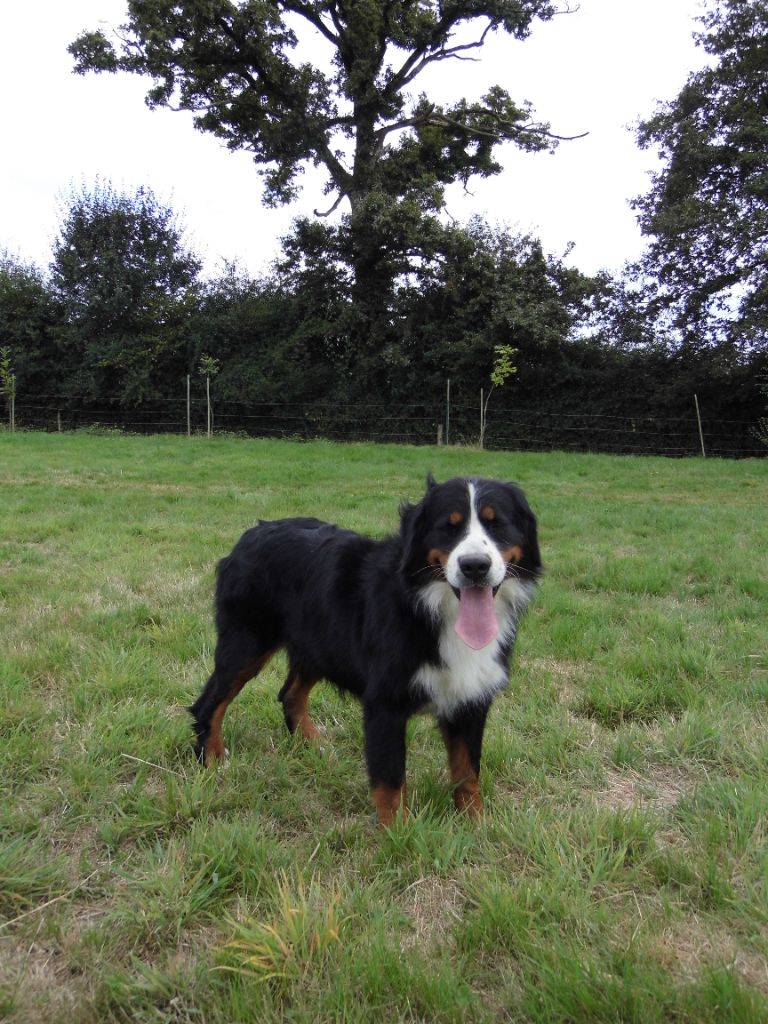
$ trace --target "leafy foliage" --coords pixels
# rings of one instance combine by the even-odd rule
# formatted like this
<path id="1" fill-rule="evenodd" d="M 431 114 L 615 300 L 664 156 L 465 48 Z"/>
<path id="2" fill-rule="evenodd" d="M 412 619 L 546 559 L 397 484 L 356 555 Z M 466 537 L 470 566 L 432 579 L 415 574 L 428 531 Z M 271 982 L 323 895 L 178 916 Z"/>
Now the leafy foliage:
<path id="1" fill-rule="evenodd" d="M 14 372 L 18 379 L 19 390 L 33 394 L 45 394 L 51 392 L 51 380 L 58 374 L 54 336 L 60 317 L 60 310 L 42 273 L 36 268 L 6 253 L 0 253 L 0 341 L 14 352 Z"/>
<path id="2" fill-rule="evenodd" d="M 16 375 L 13 371 L 10 348 L 6 346 L 0 349 L 0 392 L 5 398 L 8 404 L 9 420 L 11 431 L 15 426 L 14 408 L 16 395 L 17 381 Z"/>
<path id="3" fill-rule="evenodd" d="M 660 281 L 665 299 L 675 311 L 675 327 L 686 345 L 732 343 L 742 347 L 765 346 L 768 329 L 768 124 L 766 101 L 768 77 L 768 0 L 714 0 L 701 20 L 705 30 L 695 38 L 708 57 L 706 66 L 690 75 L 679 95 L 638 126 L 638 141 L 643 148 L 657 147 L 665 165 L 653 178 L 650 192 L 634 201 L 642 229 L 652 239 L 643 267 Z"/>
<path id="4" fill-rule="evenodd" d="M 149 189 L 142 187 L 133 195 L 117 193 L 110 185 L 99 183 L 91 190 L 84 188 L 70 195 L 61 230 L 54 247 L 51 277 L 53 292 L 62 307 L 61 347 L 72 369 L 71 392 L 93 399 L 116 389 L 123 404 L 158 396 L 155 381 L 159 373 L 182 372 L 180 345 L 185 323 L 194 305 L 196 280 L 200 267 L 199 259 L 184 249 L 181 226 L 172 210 L 160 203 Z M 167 359 L 177 364 L 172 372 Z"/>
<path id="5" fill-rule="evenodd" d="M 511 345 L 498 345 L 494 347 L 495 358 L 490 377 L 493 386 L 502 386 L 508 377 L 514 375 L 517 371 L 517 367 L 513 365 L 512 360 L 516 350 Z"/>
<path id="6" fill-rule="evenodd" d="M 308 163 L 325 168 L 325 192 L 334 197 L 329 213 L 348 201 L 338 247 L 353 273 L 354 313 L 349 328 L 353 350 L 382 350 L 389 340 L 388 315 L 395 280 L 424 253 L 424 238 L 436 231 L 435 214 L 442 208 L 446 184 L 496 174 L 501 168 L 492 155 L 500 142 L 512 142 L 526 151 L 551 147 L 557 142 L 546 124 L 536 121 L 529 105 L 516 103 L 504 89 L 495 84 L 478 100 L 443 106 L 410 91 L 422 72 L 439 62 L 462 59 L 481 49 L 489 33 L 499 31 L 524 40 L 534 20 L 551 18 L 554 8 L 548 0 L 453 0 L 449 3 L 370 0 L 349 4 L 331 0 L 282 0 L 273 4 L 219 0 L 132 0 L 118 47 L 100 31 L 83 33 L 70 47 L 79 73 L 128 71 L 154 80 L 147 97 L 150 106 L 170 106 L 194 112 L 196 127 L 224 140 L 231 150 L 248 150 L 262 172 L 266 203 L 285 203 L 296 197 L 299 176 Z"/>
<path id="7" fill-rule="evenodd" d="M 498 171 L 489 154 L 497 142 L 510 139 L 527 149 L 552 144 L 545 125 L 533 122 L 528 107 L 515 105 L 505 90 L 495 86 L 476 104 L 463 100 L 447 110 L 432 103 L 423 95 L 411 101 L 408 88 L 428 66 L 480 48 L 489 32 L 500 30 L 524 39 L 534 18 L 549 19 L 554 7 L 545 0 L 459 0 L 450 4 L 394 2 L 338 3 L 334 0 L 284 0 L 273 5 L 204 0 L 170 3 L 165 0 L 135 0 L 129 4 L 129 21 L 122 27 L 119 53 L 101 31 L 84 33 L 70 47 L 78 71 L 129 71 L 155 79 L 147 97 L 151 106 L 174 105 L 194 112 L 197 126 L 225 140 L 230 149 L 247 149 L 264 169 L 266 199 L 279 204 L 295 197 L 297 176 L 308 160 L 325 166 L 330 189 L 348 198 L 353 207 L 378 186 L 395 195 L 471 175 Z M 308 34 L 327 43 L 331 67 L 300 60 Z M 454 37 L 459 27 L 481 21 L 476 40 L 460 44 Z M 355 155 L 349 167 L 340 154 L 351 139 Z M 433 209 L 441 204 L 439 189 L 432 197 Z M 410 172 L 418 168 L 418 187 Z"/>
<path id="8" fill-rule="evenodd" d="M 759 418 L 755 429 L 755 433 L 759 441 L 768 448 L 768 414 Z M 760 390 L 765 398 L 768 399 L 768 372 L 763 377 L 760 384 Z"/>
<path id="9" fill-rule="evenodd" d="M 474 397 L 485 383 L 489 367 L 493 366 L 499 346 L 510 346 L 516 350 L 517 382 L 528 388 L 532 369 L 551 366 L 559 351 L 571 341 L 588 310 L 591 297 L 599 283 L 544 252 L 539 240 L 501 228 L 494 228 L 477 218 L 465 228 L 453 228 L 447 236 L 443 259 L 427 270 L 418 289 L 403 297 L 408 326 L 405 343 L 411 356 L 418 361 L 421 379 L 437 384 L 448 376 L 462 382 Z"/>
<path id="10" fill-rule="evenodd" d="M 207 356 L 221 368 L 207 382 L 219 427 L 340 437 L 403 433 L 415 440 L 433 439 L 448 378 L 451 382 L 451 439 L 476 440 L 479 389 L 489 398 L 489 373 L 506 376 L 506 386 L 493 390 L 491 442 L 522 448 L 616 446 L 682 454 L 686 441 L 670 441 L 664 424 L 690 421 L 692 394 L 697 393 L 705 416 L 708 448 L 731 454 L 754 452 L 756 425 L 765 412 L 758 379 L 768 368 L 768 354 L 758 351 L 743 356 L 732 346 L 699 349 L 669 345 L 664 320 L 654 314 L 652 285 L 587 277 L 546 252 L 536 239 L 476 220 L 463 226 L 436 227 L 422 239 L 429 256 L 402 273 L 386 300 L 386 344 L 357 356 L 348 343 L 357 317 L 348 231 L 319 220 L 299 220 L 283 242 L 283 255 L 267 275 L 256 280 L 234 263 L 226 264 L 214 279 L 197 281 L 198 260 L 183 249 L 176 217 L 152 198 L 163 217 L 138 225 L 152 210 L 143 200 L 98 187 L 67 210 L 50 277 L 7 256 L 0 260 L 0 343 L 11 347 L 18 384 L 17 420 L 54 426 L 60 409 L 67 424 L 123 421 L 154 430 L 178 427 L 187 373 L 201 386 L 200 362 Z M 610 417 L 640 418 L 619 440 Z M 68 249 L 63 242 L 72 223 L 77 226 Z M 408 416 L 418 417 L 418 429 L 404 423 Z"/>
<path id="11" fill-rule="evenodd" d="M 200 358 L 199 367 L 199 371 L 202 376 L 207 377 L 216 377 L 220 369 L 220 363 L 216 358 L 204 353 Z"/>

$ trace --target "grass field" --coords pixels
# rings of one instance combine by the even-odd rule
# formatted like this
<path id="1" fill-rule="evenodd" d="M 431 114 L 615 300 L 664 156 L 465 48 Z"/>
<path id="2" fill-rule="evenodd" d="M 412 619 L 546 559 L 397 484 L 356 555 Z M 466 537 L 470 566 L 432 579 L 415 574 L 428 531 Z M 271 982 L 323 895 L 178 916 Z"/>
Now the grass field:
<path id="1" fill-rule="evenodd" d="M 0 1018 L 15 1022 L 378 1022 L 765 1022 L 768 1009 L 768 463 L 509 453 L 239 440 L 2 433 L 0 454 Z M 359 707 L 321 686 L 312 706 L 330 741 L 321 752 L 287 735 L 275 695 L 283 677 L 278 662 L 238 697 L 224 724 L 232 761 L 226 770 L 204 772 L 192 761 L 187 706 L 211 669 L 214 563 L 254 519 L 312 513 L 379 536 L 394 528 L 399 498 L 417 499 L 429 468 L 439 477 L 472 472 L 519 480 L 539 517 L 546 576 L 521 632 L 509 691 L 493 706 L 484 753 L 485 820 L 475 826 L 453 814 L 440 736 L 426 718 L 410 727 L 408 773 L 414 815 L 388 832 L 374 829 L 363 766 Z"/>

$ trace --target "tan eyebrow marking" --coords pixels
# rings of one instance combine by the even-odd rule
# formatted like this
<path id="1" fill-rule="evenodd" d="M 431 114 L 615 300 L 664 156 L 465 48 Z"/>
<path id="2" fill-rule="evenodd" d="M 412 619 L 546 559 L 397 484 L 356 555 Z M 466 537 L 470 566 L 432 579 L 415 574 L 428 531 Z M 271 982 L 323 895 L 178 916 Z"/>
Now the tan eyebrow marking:
<path id="1" fill-rule="evenodd" d="M 440 565 L 444 567 L 448 561 L 449 553 L 437 548 L 432 548 L 427 555 L 427 565 L 436 566 Z"/>
<path id="2" fill-rule="evenodd" d="M 451 525 L 458 525 L 462 523 L 464 519 L 464 517 L 462 513 L 458 511 L 453 511 L 449 517 L 449 521 Z"/>
<path id="3" fill-rule="evenodd" d="M 496 516 L 495 511 L 492 506 L 488 505 L 481 510 L 481 517 L 485 520 L 489 522 L 494 520 Z"/>

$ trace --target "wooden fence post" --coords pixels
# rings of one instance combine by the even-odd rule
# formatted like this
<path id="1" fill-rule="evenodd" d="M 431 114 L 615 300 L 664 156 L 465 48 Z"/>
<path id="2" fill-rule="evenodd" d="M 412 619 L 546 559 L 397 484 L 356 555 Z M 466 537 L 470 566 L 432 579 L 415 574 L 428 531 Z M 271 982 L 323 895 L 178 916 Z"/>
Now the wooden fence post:
<path id="1" fill-rule="evenodd" d="M 701 449 L 702 458 L 706 458 L 706 454 L 703 435 L 701 419 L 698 401 L 697 394 L 694 394 L 695 405 L 698 427 Z"/>
<path id="2" fill-rule="evenodd" d="M 447 379 L 446 396 L 446 412 L 445 435 L 445 443 L 447 447 L 450 442 L 449 438 L 450 434 L 450 379 Z"/>

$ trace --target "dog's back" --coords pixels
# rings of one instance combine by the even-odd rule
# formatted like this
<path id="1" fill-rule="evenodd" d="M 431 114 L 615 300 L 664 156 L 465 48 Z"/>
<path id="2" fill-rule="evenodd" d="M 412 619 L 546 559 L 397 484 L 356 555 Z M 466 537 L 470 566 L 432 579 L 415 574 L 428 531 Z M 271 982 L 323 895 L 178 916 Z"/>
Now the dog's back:
<path id="1" fill-rule="evenodd" d="M 367 577 L 383 577 L 380 563 L 392 541 L 376 541 L 314 518 L 294 518 L 260 523 L 243 534 L 231 553 L 218 564 L 216 596 L 216 622 L 220 639 L 224 639 L 227 660 L 257 659 L 280 648 L 286 648 L 292 669 L 306 677 L 325 678 L 359 696 L 365 685 L 365 667 L 358 656 L 358 645 L 344 641 L 349 635 L 359 638 L 364 631 L 369 593 Z"/>

